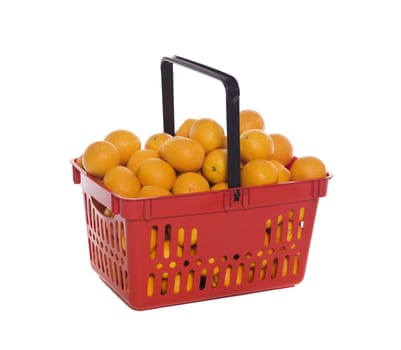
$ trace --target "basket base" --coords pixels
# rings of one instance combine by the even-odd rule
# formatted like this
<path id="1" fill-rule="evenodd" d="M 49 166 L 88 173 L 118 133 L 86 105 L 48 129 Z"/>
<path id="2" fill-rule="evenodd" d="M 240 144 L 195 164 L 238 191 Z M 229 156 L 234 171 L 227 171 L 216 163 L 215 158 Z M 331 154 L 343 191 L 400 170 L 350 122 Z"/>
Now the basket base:
<path id="1" fill-rule="evenodd" d="M 296 284 L 291 284 L 273 288 L 266 288 L 258 290 L 255 290 L 244 292 L 233 293 L 214 297 L 206 296 L 203 298 L 197 298 L 196 300 L 192 300 L 172 302 L 160 303 L 152 305 L 137 305 L 122 297 L 122 295 L 115 291 L 112 285 L 108 283 L 106 279 L 102 278 L 102 276 L 98 275 L 99 279 L 119 298 L 122 302 L 130 308 L 135 311 L 143 311 L 174 306 L 181 305 L 210 301 L 227 298 L 234 297 L 238 297 L 253 294 L 266 292 L 271 291 L 284 289 L 291 288 L 296 286 Z"/>

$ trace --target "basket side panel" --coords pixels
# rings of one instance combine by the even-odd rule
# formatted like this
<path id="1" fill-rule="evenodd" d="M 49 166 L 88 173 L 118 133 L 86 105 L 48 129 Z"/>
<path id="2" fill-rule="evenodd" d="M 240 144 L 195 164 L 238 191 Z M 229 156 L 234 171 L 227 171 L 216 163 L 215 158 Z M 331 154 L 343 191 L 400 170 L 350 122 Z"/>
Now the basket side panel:
<path id="1" fill-rule="evenodd" d="M 94 199 L 93 195 L 83 192 L 87 224 L 88 245 L 91 264 L 92 268 L 98 273 L 99 277 L 123 299 L 128 303 L 129 287 L 126 242 L 126 221 L 117 215 L 112 217 L 108 213 L 105 207 Z"/>

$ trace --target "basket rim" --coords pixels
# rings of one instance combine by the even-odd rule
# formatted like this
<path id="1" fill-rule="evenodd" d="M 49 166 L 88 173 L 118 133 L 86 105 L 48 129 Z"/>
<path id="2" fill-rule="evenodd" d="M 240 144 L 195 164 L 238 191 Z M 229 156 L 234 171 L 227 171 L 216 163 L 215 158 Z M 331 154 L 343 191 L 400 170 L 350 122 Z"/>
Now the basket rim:
<path id="1" fill-rule="evenodd" d="M 327 172 L 325 177 L 321 178 L 305 180 L 290 181 L 286 182 L 266 185 L 262 185 L 249 187 L 244 187 L 242 186 L 224 189 L 215 190 L 212 192 L 232 192 L 238 190 L 246 190 L 251 189 L 255 190 L 264 188 L 275 187 L 284 187 L 293 186 L 297 184 L 307 183 L 311 183 L 323 181 L 327 181 L 333 178 L 334 174 L 330 172 Z M 70 161 L 74 168 L 80 172 L 100 186 L 105 190 L 114 196 L 114 197 L 124 201 L 140 201 L 152 199 L 163 199 L 167 200 L 172 198 L 169 196 L 162 196 L 146 197 L 130 198 L 122 196 L 109 190 L 104 184 L 101 180 L 90 174 L 77 164 L 76 162 L 78 158 L 72 158 Z M 210 191 L 206 191 L 204 192 L 198 192 L 179 194 L 175 194 L 173 198 L 186 198 L 189 196 L 201 196 L 206 194 L 210 194 Z"/>

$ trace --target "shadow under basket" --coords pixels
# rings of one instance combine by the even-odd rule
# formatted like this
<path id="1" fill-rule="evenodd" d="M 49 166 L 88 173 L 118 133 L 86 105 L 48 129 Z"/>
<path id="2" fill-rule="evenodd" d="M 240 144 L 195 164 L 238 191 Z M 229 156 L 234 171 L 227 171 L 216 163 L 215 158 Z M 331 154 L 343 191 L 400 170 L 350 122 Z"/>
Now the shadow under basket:
<path id="1" fill-rule="evenodd" d="M 126 199 L 111 193 L 100 181 L 89 175 L 72 160 L 73 182 L 82 186 L 87 229 L 88 244 L 91 266 L 105 283 L 127 304 L 135 310 L 143 310 L 293 286 L 303 281 L 319 198 L 326 195 L 330 174 L 321 179 L 245 188 L 241 187 L 209 192 L 150 198 Z"/>

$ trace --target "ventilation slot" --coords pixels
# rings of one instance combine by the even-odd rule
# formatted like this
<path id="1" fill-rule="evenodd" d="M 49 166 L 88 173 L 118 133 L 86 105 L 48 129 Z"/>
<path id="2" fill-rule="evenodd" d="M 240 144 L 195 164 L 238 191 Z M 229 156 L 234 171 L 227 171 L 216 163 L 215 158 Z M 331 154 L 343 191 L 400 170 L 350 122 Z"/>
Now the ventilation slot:
<path id="1" fill-rule="evenodd" d="M 206 287 L 207 275 L 207 269 L 202 269 L 200 277 L 199 285 L 199 289 L 202 290 Z"/>
<path id="2" fill-rule="evenodd" d="M 152 226 L 150 236 L 150 257 L 151 259 L 155 259 L 156 258 L 157 244 L 157 238 L 158 230 L 157 226 Z"/>
<path id="3" fill-rule="evenodd" d="M 188 292 L 190 292 L 192 290 L 194 281 L 194 270 L 190 270 L 188 273 L 187 277 L 186 290 Z"/>

